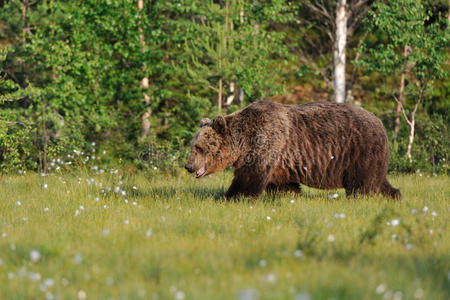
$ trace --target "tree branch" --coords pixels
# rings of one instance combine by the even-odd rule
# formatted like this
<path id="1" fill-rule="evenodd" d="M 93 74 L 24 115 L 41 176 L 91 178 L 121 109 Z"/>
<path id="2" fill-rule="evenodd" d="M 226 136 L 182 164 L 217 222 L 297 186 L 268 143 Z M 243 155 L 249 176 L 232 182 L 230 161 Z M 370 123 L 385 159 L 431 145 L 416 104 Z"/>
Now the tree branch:
<path id="1" fill-rule="evenodd" d="M 326 19 L 331 20 L 332 20 L 332 18 L 323 5 L 318 4 L 318 6 L 316 6 L 310 3 L 309 1 L 301 0 L 300 2 L 305 6 L 312 12 L 319 16 L 325 17 Z"/>
<path id="2" fill-rule="evenodd" d="M 324 68 L 320 68 L 314 61 L 312 58 L 305 54 L 301 50 L 294 47 L 288 44 L 288 48 L 295 52 L 297 55 L 300 61 L 314 70 L 320 74 L 327 85 L 330 89 L 332 86 L 332 81 L 326 76 L 326 72 Z"/>
<path id="3" fill-rule="evenodd" d="M 9 121 L 1 120 L 0 118 L 0 122 L 4 123 L 8 125 L 19 125 L 25 128 L 26 128 L 26 125 L 31 125 L 35 123 L 29 123 L 31 122 L 26 123 L 17 121 Z"/>
<path id="4" fill-rule="evenodd" d="M 400 105 L 401 109 L 402 112 L 405 119 L 408 124 L 408 125 L 412 126 L 412 123 L 407 116 L 403 105 L 401 101 L 399 101 L 399 99 L 394 95 L 392 95 L 397 103 Z"/>
<path id="5" fill-rule="evenodd" d="M 1 99 L 0 102 L 11 102 L 20 101 L 27 98 L 29 96 L 22 96 L 22 97 L 15 99 Z"/>
<path id="6" fill-rule="evenodd" d="M 219 92 L 219 89 L 216 88 L 212 86 L 210 86 L 206 87 L 216 92 Z"/>

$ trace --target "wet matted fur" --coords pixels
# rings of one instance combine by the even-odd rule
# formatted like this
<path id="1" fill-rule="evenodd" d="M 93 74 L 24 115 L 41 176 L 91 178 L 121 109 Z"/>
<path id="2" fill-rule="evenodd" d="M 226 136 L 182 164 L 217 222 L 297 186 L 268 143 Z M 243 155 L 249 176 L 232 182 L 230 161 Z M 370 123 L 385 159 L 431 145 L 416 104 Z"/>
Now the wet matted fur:
<path id="1" fill-rule="evenodd" d="M 199 130 L 194 137 L 191 147 L 191 155 L 186 167 L 190 172 L 195 172 L 198 178 L 221 170 L 229 166 L 234 166 L 234 179 L 226 194 L 227 199 L 238 195 L 259 196 L 264 190 L 300 192 L 300 184 L 322 189 L 345 188 L 347 195 L 380 193 L 389 198 L 401 198 L 400 191 L 392 187 L 386 178 L 389 157 L 388 142 L 383 124 L 377 117 L 358 106 L 327 102 L 319 102 L 296 105 L 285 105 L 264 101 L 256 102 L 241 110 L 224 117 L 218 116 L 212 121 L 203 118 Z"/>

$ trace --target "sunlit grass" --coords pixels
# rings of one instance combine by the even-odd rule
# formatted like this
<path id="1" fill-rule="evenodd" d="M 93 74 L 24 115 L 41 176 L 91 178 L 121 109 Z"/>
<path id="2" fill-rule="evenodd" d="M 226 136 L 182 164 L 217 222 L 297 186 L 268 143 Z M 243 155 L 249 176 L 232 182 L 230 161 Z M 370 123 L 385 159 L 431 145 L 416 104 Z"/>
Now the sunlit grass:
<path id="1" fill-rule="evenodd" d="M 401 202 L 388 201 L 380 197 L 360 198 L 346 198 L 343 190 L 327 191 L 305 189 L 302 195 L 265 195 L 257 201 L 245 199 L 238 202 L 227 203 L 222 197 L 232 178 L 231 172 L 219 173 L 198 181 L 182 173 L 178 176 L 140 174 L 123 178 L 109 171 L 98 175 L 50 175 L 28 174 L 0 178 L 0 299 L 38 299 L 55 297 L 61 299 L 235 299 L 304 299 L 444 299 L 449 295 L 450 269 L 449 211 L 450 185 L 448 177 L 430 177 L 415 175 L 391 176 L 390 180 L 395 187 L 400 187 L 404 197 Z M 338 192 L 338 198 L 328 197 Z"/>

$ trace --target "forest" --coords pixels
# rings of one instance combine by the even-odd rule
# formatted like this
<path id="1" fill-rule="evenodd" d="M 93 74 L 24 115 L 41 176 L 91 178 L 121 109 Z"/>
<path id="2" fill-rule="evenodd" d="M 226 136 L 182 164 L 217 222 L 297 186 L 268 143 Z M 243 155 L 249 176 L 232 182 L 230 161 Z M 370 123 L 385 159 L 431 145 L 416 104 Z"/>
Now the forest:
<path id="1" fill-rule="evenodd" d="M 173 172 L 186 161 L 190 141 L 202 118 L 233 112 L 255 101 L 268 100 L 289 104 L 322 101 L 346 102 L 362 106 L 382 119 L 388 133 L 391 154 L 390 172 L 425 172 L 429 174 L 447 174 L 450 142 L 449 126 L 450 96 L 449 64 L 450 8 L 447 0 L 403 0 L 399 1 L 345 0 L 254 1 L 242 0 L 197 1 L 193 0 L 138 1 L 122 0 L 72 1 L 50 0 L 0 0 L 0 162 L 2 173 L 20 172 L 30 170 L 46 173 L 68 167 L 89 163 L 84 155 L 94 147 L 105 164 L 113 166 L 120 164 L 132 172 L 142 169 Z"/>

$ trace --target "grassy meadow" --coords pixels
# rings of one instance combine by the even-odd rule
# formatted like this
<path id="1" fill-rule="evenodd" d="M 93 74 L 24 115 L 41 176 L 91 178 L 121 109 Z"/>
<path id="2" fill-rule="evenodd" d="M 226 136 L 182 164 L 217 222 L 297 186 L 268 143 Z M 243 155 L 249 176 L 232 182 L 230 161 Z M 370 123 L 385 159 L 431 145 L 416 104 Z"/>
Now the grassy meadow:
<path id="1" fill-rule="evenodd" d="M 232 178 L 232 172 L 222 172 L 197 181 L 183 172 L 176 176 L 154 174 L 121 176 L 119 171 L 108 170 L 62 175 L 19 174 L 0 177 L 0 299 L 295 299 L 448 299 L 450 290 L 450 232 L 449 228 L 450 186 L 449 176 L 403 175 L 389 177 L 393 186 L 400 187 L 404 197 L 401 202 L 388 201 L 380 197 L 360 198 L 346 198 L 343 190 L 323 191 L 305 188 L 302 195 L 282 194 L 272 195 L 266 194 L 259 200 L 244 199 L 239 202 L 226 202 L 222 197 Z"/>

